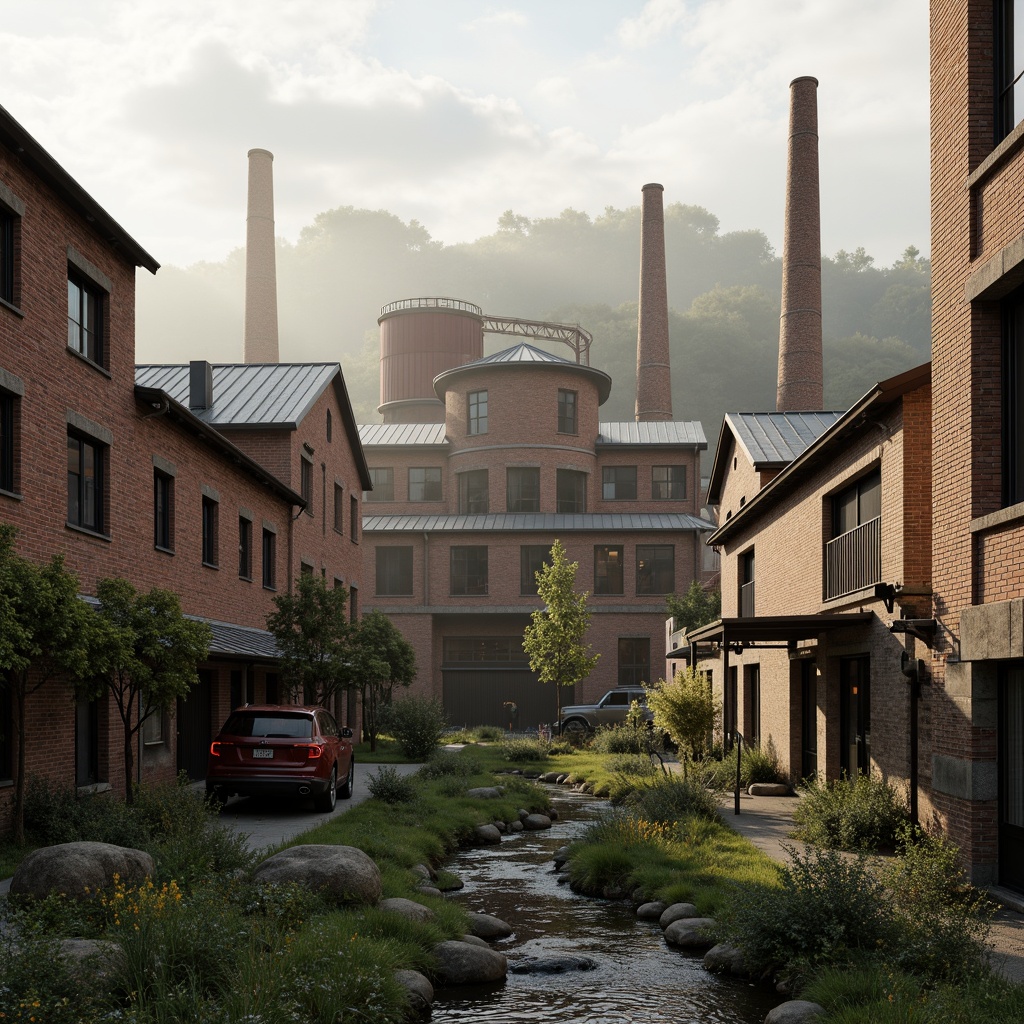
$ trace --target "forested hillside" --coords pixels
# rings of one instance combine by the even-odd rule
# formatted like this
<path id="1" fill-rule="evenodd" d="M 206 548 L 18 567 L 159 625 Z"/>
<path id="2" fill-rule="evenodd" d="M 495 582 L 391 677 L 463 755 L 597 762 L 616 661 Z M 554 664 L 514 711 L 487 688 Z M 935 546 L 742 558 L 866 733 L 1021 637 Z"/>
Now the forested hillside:
<path id="1" fill-rule="evenodd" d="M 279 312 L 282 360 L 340 360 L 359 421 L 378 421 L 377 316 L 385 302 L 421 295 L 448 295 L 475 302 L 489 314 L 580 323 L 595 335 L 590 362 L 611 374 L 615 384 L 601 417 L 608 420 L 632 418 L 634 397 L 640 210 L 607 208 L 599 217 L 567 209 L 558 217 L 530 220 L 507 210 L 494 233 L 467 244 L 442 245 L 418 222 L 405 223 L 390 213 L 344 207 L 320 214 L 294 244 L 278 243 Z M 713 446 L 725 411 L 769 410 L 774 407 L 782 263 L 760 231 L 720 233 L 717 218 L 702 208 L 674 203 L 665 208 L 674 415 L 678 419 L 700 419 Z M 878 268 L 862 249 L 822 259 L 826 407 L 845 408 L 877 381 L 930 358 L 929 264 L 912 246 L 894 266 Z M 245 252 L 239 248 L 220 263 L 161 269 L 155 280 L 140 274 L 138 294 L 138 361 L 241 360 Z M 509 343 L 507 337 L 486 340 L 488 353 Z"/>

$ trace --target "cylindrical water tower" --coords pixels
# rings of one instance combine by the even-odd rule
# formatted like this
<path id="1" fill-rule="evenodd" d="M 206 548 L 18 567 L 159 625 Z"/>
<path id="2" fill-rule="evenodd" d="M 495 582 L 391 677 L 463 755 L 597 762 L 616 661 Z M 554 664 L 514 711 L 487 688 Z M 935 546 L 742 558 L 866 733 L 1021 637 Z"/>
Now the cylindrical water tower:
<path id="1" fill-rule="evenodd" d="M 458 299 L 439 297 L 423 297 L 397 301 L 384 306 L 378 321 L 380 328 L 380 412 L 385 423 L 437 423 L 445 421 L 445 407 L 434 392 L 433 379 L 445 370 L 483 358 L 483 314 L 480 307 Z"/>

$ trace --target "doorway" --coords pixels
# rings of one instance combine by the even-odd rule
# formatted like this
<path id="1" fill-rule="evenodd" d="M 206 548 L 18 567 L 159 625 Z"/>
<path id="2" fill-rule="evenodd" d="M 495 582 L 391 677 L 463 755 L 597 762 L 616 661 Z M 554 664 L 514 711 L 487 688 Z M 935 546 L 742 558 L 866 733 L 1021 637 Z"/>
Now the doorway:
<path id="1" fill-rule="evenodd" d="M 798 662 L 800 679 L 801 737 L 801 779 L 813 779 L 817 777 L 817 671 L 816 664 L 807 658 Z"/>
<path id="2" fill-rule="evenodd" d="M 840 659 L 840 768 L 843 775 L 852 779 L 856 774 L 870 774 L 870 659 L 868 655 Z"/>
<path id="3" fill-rule="evenodd" d="M 998 753 L 999 775 L 999 823 L 998 828 L 1000 884 L 1019 890 L 1024 890 L 1024 665 L 1006 666 L 1001 673 L 999 699 L 999 740 Z"/>

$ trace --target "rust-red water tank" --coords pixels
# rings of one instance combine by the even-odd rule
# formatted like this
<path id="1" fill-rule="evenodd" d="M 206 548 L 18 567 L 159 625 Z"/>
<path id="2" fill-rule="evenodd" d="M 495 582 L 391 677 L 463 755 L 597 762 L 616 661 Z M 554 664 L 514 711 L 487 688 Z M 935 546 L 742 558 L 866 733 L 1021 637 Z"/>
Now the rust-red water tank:
<path id="1" fill-rule="evenodd" d="M 481 358 L 483 354 L 483 315 L 480 307 L 462 300 L 443 297 L 421 297 L 396 301 L 383 307 L 378 322 L 380 326 L 380 411 L 386 423 L 445 422 L 445 408 L 434 393 L 433 380 L 440 372 Z"/>

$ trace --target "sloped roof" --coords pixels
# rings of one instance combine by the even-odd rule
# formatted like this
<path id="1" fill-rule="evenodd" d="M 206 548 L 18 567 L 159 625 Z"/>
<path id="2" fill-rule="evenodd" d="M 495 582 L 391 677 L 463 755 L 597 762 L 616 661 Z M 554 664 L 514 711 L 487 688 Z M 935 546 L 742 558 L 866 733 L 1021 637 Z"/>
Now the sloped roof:
<path id="1" fill-rule="evenodd" d="M 624 422 L 600 422 L 597 445 L 667 445 L 672 446 L 687 445 L 705 449 L 707 444 L 702 424 L 698 421 L 624 421 Z"/>
<path id="2" fill-rule="evenodd" d="M 336 363 L 270 363 L 266 364 L 213 364 L 213 407 L 193 412 L 198 418 L 215 427 L 278 427 L 295 429 L 342 368 Z M 161 389 L 186 408 L 189 404 L 189 365 L 140 364 L 136 366 L 136 385 Z"/>
<path id="3" fill-rule="evenodd" d="M 551 513 L 470 515 L 452 514 L 414 515 L 403 514 L 383 515 L 367 514 L 365 504 L 362 527 L 363 533 L 409 532 L 508 532 L 531 531 L 564 532 L 628 530 L 647 531 L 714 531 L 715 524 L 686 513 L 650 513 L 555 514 Z"/>
<path id="4" fill-rule="evenodd" d="M 474 361 L 473 365 L 508 363 L 557 363 L 572 366 L 580 365 L 573 361 L 537 348 L 527 343 L 519 343 L 519 344 Z"/>
<path id="5" fill-rule="evenodd" d="M 365 424 L 359 425 L 360 440 L 364 446 L 441 446 L 445 444 L 445 423 L 397 423 L 381 424 Z"/>

